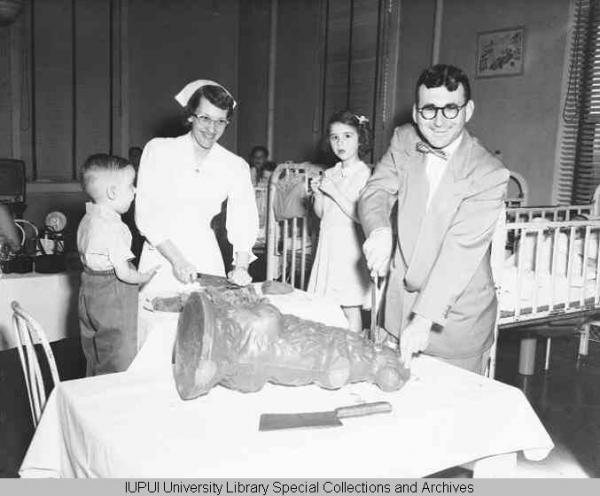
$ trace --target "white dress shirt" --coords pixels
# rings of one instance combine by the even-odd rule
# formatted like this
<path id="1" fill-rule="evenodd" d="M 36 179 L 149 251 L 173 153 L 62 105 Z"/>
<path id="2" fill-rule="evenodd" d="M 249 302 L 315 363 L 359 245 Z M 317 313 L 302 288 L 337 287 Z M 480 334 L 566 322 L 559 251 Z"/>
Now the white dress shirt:
<path id="1" fill-rule="evenodd" d="M 429 186 L 428 197 L 426 206 L 429 210 L 430 203 L 438 187 L 442 177 L 452 156 L 459 146 L 463 136 L 462 133 L 459 137 L 447 146 L 441 149 L 446 154 L 447 158 L 445 159 L 439 157 L 431 153 L 426 153 L 426 173 Z"/>

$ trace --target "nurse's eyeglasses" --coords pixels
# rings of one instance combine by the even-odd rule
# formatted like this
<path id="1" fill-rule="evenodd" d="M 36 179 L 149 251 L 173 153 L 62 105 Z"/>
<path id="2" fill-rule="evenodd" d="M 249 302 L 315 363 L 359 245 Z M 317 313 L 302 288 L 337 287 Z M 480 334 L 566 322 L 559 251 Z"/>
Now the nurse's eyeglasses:
<path id="1" fill-rule="evenodd" d="M 213 119 L 205 115 L 201 114 L 195 114 L 195 113 L 191 115 L 193 115 L 198 121 L 201 126 L 208 128 L 212 124 L 218 129 L 224 129 L 230 122 L 226 119 Z"/>
<path id="2" fill-rule="evenodd" d="M 423 107 L 416 109 L 423 119 L 428 120 L 432 120 L 436 118 L 439 111 L 441 111 L 443 116 L 447 119 L 455 119 L 458 115 L 460 111 L 466 106 L 468 102 L 460 106 L 455 104 L 449 104 L 443 107 L 439 107 L 432 105 L 427 105 Z"/>

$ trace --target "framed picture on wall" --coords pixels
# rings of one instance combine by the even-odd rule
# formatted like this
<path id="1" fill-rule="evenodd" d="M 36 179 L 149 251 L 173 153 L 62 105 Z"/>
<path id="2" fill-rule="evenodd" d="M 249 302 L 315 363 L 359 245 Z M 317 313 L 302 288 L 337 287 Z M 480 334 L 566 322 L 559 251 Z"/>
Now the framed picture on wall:
<path id="1" fill-rule="evenodd" d="M 481 78 L 490 77 L 519 75 L 523 73 L 525 27 L 516 27 L 492 31 L 483 32 L 477 33 L 477 46 L 476 77 Z"/>

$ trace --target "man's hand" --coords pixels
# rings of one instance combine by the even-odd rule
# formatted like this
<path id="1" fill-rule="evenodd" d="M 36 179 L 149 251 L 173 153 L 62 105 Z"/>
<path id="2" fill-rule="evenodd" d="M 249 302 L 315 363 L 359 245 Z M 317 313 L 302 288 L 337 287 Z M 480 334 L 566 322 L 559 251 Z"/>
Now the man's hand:
<path id="1" fill-rule="evenodd" d="M 401 333 L 400 340 L 400 348 L 401 358 L 406 368 L 410 368 L 413 355 L 425 350 L 429 342 L 429 338 L 432 322 L 428 319 L 415 313 L 413 319 Z"/>
<path id="2" fill-rule="evenodd" d="M 247 268 L 241 267 L 236 267 L 228 273 L 228 278 L 231 282 L 240 286 L 245 286 L 251 283 L 252 279 L 248 272 Z"/>
<path id="3" fill-rule="evenodd" d="M 197 278 L 197 271 L 196 267 L 185 259 L 182 258 L 175 261 L 172 266 L 173 273 L 177 280 L 185 284 L 192 282 Z"/>
<path id="4" fill-rule="evenodd" d="M 386 228 L 388 227 L 374 230 L 363 245 L 363 250 L 369 270 L 373 274 L 385 277 L 388 273 L 393 246 L 392 233 L 391 228 Z"/>

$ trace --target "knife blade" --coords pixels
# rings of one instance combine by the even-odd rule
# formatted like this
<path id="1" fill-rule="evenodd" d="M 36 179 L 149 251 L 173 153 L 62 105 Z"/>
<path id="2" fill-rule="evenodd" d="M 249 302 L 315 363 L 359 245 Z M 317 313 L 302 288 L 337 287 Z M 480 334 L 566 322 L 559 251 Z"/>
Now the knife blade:
<path id="1" fill-rule="evenodd" d="M 364 416 L 379 413 L 388 413 L 392 411 L 391 403 L 381 401 L 341 407 L 331 411 L 296 413 L 265 413 L 260 416 L 259 425 L 259 431 L 264 431 L 299 428 L 313 428 L 338 427 L 343 425 L 341 419 L 353 417 Z"/>
<path id="2" fill-rule="evenodd" d="M 238 285 L 227 278 L 222 276 L 218 276 L 210 274 L 198 273 L 196 275 L 196 279 L 200 284 L 201 286 L 205 286 L 221 288 L 230 289 L 239 289 L 243 286 Z"/>
<path id="3" fill-rule="evenodd" d="M 370 333 L 369 338 L 372 342 L 376 342 L 377 321 L 378 309 L 378 288 L 379 276 L 376 274 L 372 275 L 371 294 L 371 312 Z"/>

